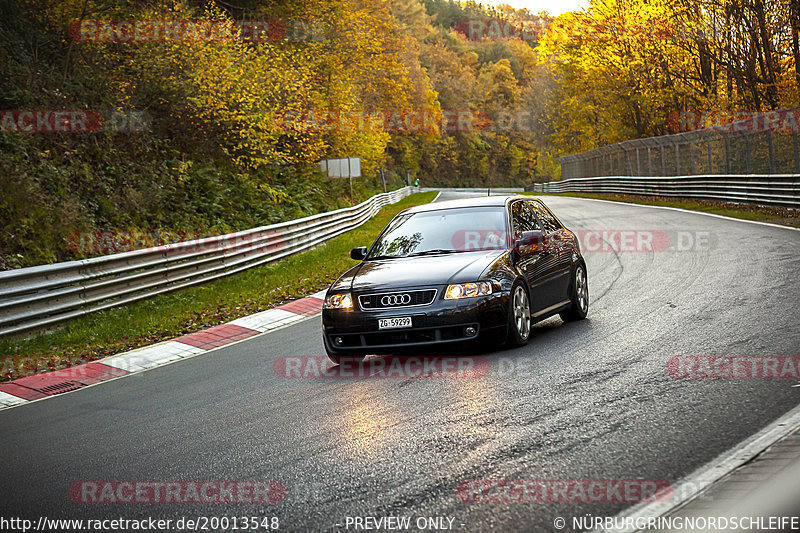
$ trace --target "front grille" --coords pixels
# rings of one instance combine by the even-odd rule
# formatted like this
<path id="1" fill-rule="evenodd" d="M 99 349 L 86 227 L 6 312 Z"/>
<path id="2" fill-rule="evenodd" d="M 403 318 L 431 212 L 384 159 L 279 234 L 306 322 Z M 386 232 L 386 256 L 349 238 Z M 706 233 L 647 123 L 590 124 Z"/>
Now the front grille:
<path id="1" fill-rule="evenodd" d="M 481 325 L 474 323 L 440 327 L 400 330 L 371 331 L 359 333 L 341 334 L 329 334 L 330 344 L 337 348 L 344 349 L 348 348 L 357 349 L 380 347 L 401 347 L 405 345 L 428 344 L 444 343 L 467 340 L 477 340 L 478 335 L 466 336 L 466 329 L 469 325 L 479 331 Z M 335 341 L 340 338 L 340 342 Z"/>
<path id="2" fill-rule="evenodd" d="M 380 309 L 399 308 L 430 305 L 434 300 L 437 293 L 437 289 L 425 289 L 423 290 L 412 290 L 369 294 L 359 296 L 359 302 L 362 309 L 367 310 Z"/>

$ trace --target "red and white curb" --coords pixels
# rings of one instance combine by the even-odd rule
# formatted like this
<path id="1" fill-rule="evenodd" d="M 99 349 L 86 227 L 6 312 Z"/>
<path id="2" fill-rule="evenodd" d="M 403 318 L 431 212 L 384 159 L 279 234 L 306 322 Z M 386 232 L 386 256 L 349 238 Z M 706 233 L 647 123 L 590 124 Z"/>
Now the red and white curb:
<path id="1" fill-rule="evenodd" d="M 56 371 L 26 377 L 0 384 L 0 409 L 12 407 L 77 389 L 111 379 L 139 372 L 205 353 L 216 348 L 289 325 L 320 313 L 325 292 L 321 291 L 308 297 L 296 300 L 275 308 L 238 319 L 231 322 L 150 346 L 111 356 L 101 360 Z"/>

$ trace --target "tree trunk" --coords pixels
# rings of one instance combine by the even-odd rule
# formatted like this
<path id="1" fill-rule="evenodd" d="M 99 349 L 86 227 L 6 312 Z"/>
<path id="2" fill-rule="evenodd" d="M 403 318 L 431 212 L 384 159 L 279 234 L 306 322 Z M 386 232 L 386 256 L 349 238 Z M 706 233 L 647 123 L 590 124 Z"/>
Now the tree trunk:
<path id="1" fill-rule="evenodd" d="M 766 23 L 766 18 L 764 8 L 763 0 L 755 0 L 754 5 L 754 11 L 762 43 L 761 50 L 764 60 L 763 71 L 763 76 L 767 83 L 766 95 L 770 105 L 774 109 L 778 106 L 777 80 L 780 76 L 780 65 L 774 61 L 772 42 Z"/>

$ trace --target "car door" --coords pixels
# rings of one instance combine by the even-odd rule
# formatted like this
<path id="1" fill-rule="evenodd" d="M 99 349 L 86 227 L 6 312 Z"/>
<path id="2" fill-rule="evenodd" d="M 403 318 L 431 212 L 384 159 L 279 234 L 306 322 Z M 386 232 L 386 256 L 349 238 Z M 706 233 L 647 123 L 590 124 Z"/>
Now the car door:
<path id="1" fill-rule="evenodd" d="M 533 316 L 540 314 L 555 303 L 554 299 L 557 297 L 556 288 L 553 284 L 557 258 L 547 248 L 543 243 L 535 247 L 520 247 L 517 251 L 519 255 L 518 267 L 525 276 L 531 290 L 531 309 Z M 537 216 L 537 207 L 532 200 L 515 200 L 511 205 L 512 236 L 515 243 L 525 231 L 544 231 Z"/>
<path id="2" fill-rule="evenodd" d="M 537 219 L 545 235 L 544 240 L 544 245 L 554 262 L 551 272 L 552 277 L 547 281 L 552 292 L 551 305 L 559 304 L 569 299 L 569 290 L 570 288 L 573 244 L 573 235 L 562 225 L 542 202 L 538 200 L 533 200 L 535 206 Z"/>

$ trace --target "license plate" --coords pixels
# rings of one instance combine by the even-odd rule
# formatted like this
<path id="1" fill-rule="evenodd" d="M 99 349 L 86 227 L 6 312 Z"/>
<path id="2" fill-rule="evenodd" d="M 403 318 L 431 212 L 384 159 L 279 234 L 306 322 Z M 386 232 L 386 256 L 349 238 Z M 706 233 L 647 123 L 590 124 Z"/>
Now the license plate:
<path id="1" fill-rule="evenodd" d="M 412 317 L 396 317 L 398 318 L 378 319 L 378 328 L 382 329 L 407 328 L 412 327 Z"/>

